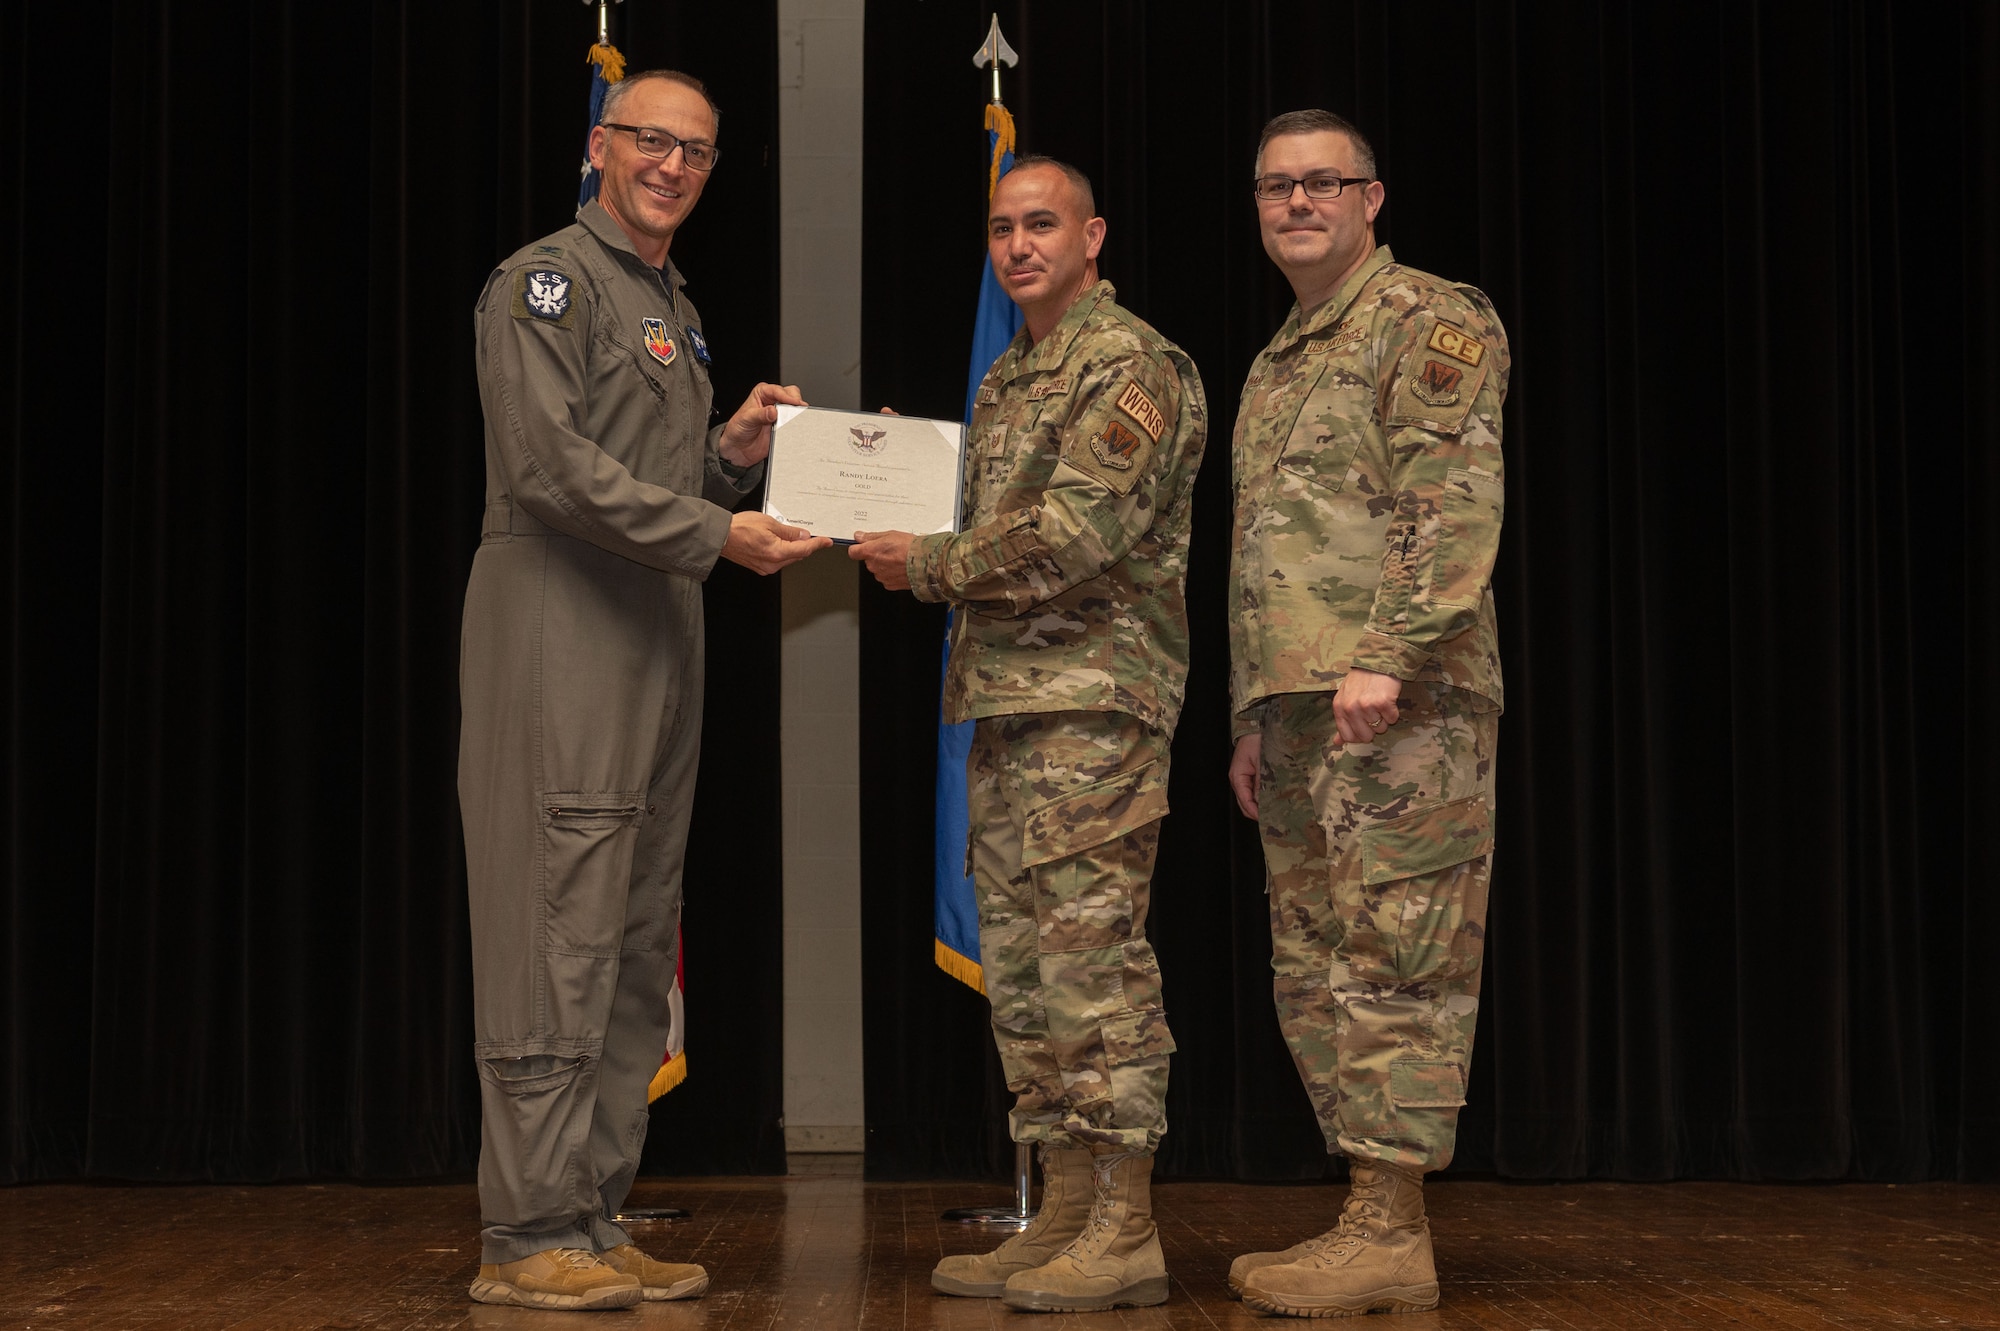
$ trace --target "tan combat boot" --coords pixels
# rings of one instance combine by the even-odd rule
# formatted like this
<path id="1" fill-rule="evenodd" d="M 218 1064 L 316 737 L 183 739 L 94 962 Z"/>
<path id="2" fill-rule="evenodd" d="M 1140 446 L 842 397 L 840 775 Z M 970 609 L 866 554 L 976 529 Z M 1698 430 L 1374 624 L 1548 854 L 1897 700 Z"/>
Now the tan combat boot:
<path id="1" fill-rule="evenodd" d="M 520 1260 L 498 1264 L 483 1264 L 469 1291 L 472 1298 L 482 1303 L 565 1310 L 598 1310 L 628 1308 L 641 1302 L 641 1285 L 638 1279 L 620 1272 L 586 1248 L 559 1248 L 539 1252 Z"/>
<path id="2" fill-rule="evenodd" d="M 1082 1147 L 1062 1148 L 1044 1145 L 1041 1151 L 1043 1185 L 1039 1211 L 1026 1228 L 989 1253 L 946 1256 L 934 1268 L 931 1284 L 942 1293 L 970 1297 L 1000 1298 L 1010 1275 L 1040 1266 L 1051 1259 L 1082 1231 L 1090 1213 L 1092 1193 L 1090 1152 Z"/>
<path id="3" fill-rule="evenodd" d="M 1314 1317 L 1430 1310 L 1439 1300 L 1431 1239 L 1423 1205 L 1421 1176 L 1372 1162 L 1351 1161 L 1351 1188 L 1339 1226 L 1330 1240 L 1308 1255 L 1291 1263 L 1252 1269 L 1240 1293 L 1250 1307 L 1285 1315 Z"/>
<path id="4" fill-rule="evenodd" d="M 702 1265 L 659 1262 L 633 1244 L 627 1243 L 602 1251 L 599 1255 L 604 1262 L 640 1282 L 644 1301 L 660 1301 L 699 1297 L 709 1286 L 709 1277 Z"/>
<path id="5" fill-rule="evenodd" d="M 1282 1251 L 1253 1252 L 1241 1255 L 1234 1259 L 1228 1273 L 1228 1290 L 1230 1297 L 1240 1299 L 1247 1279 L 1254 1272 L 1266 1267 L 1294 1263 L 1314 1254 L 1340 1236 L 1340 1230 L 1336 1228 L 1293 1245 Z"/>
<path id="6" fill-rule="evenodd" d="M 1002 1298 L 1007 1307 L 1027 1311 L 1093 1311 L 1125 1306 L 1150 1306 L 1165 1302 L 1169 1290 L 1163 1254 L 1151 1213 L 1149 1185 L 1153 1161 L 1151 1154 L 1119 1153 L 1094 1157 L 1091 1208 L 1085 1228 L 1065 1249 L 1042 1266 L 1009 1276 Z"/>

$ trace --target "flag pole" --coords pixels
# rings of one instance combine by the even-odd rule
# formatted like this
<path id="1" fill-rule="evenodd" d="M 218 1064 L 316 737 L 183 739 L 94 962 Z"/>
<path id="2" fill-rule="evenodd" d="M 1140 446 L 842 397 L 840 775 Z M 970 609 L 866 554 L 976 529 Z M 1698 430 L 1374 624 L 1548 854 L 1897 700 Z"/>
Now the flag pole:
<path id="1" fill-rule="evenodd" d="M 691 1215 L 687 1210 L 674 1207 L 627 1208 L 618 1211 L 611 1217 L 614 1223 L 623 1224 L 658 1222 L 687 1219 Z M 592 54 L 602 51 L 615 53 L 610 37 L 610 7 L 613 2 L 622 4 L 625 0 L 581 0 L 587 6 L 596 4 L 596 39 Z M 594 80 L 609 72 L 609 81 L 615 82 L 622 74 L 622 63 L 613 71 L 605 71 L 601 64 Z M 587 157 L 582 173 L 587 181 L 591 175 Z M 595 189 L 590 187 L 589 194 L 594 195 Z"/>
<path id="2" fill-rule="evenodd" d="M 1033 1153 L 1030 1144 L 1017 1142 L 1015 1146 L 1014 1205 L 950 1208 L 941 1215 L 943 1221 L 980 1225 L 998 1229 L 1023 1230 L 1038 1214 L 1031 1204 Z M 1019 56 L 1002 36 L 996 11 L 992 17 L 987 36 L 972 58 L 975 68 L 991 68 L 991 107 L 1002 107 L 1001 67 L 1003 63 L 1010 67 L 1018 64 Z M 996 182 L 998 169 L 997 153 L 993 169 Z M 1005 123 L 1004 108 L 1000 114 L 1000 122 Z M 989 112 L 989 124 L 996 123 Z"/>

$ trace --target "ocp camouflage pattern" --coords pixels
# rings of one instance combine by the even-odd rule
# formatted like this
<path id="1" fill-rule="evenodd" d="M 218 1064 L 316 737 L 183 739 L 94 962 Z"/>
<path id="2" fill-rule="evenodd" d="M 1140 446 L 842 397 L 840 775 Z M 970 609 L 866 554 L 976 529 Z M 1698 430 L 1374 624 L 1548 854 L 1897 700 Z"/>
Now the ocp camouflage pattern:
<path id="1" fill-rule="evenodd" d="M 957 603 L 942 705 L 946 720 L 1057 710 L 1119 711 L 1171 732 L 1182 704 L 1188 660 L 1188 619 L 1184 591 L 1193 485 L 1206 436 L 1207 408 L 1197 369 L 1182 351 L 1117 303 L 1108 281 L 1085 292 L 1041 342 L 1030 347 L 1025 327 L 991 369 L 978 391 L 968 436 L 961 533 L 927 535 L 914 542 L 906 569 L 918 599 Z"/>
<path id="2" fill-rule="evenodd" d="M 1158 963 L 1144 932 L 1162 820 L 1168 811 L 1169 736 L 1129 715 L 1082 711 L 988 717 L 978 720 L 968 761 L 969 858 L 979 914 L 981 959 L 999 1055 L 1016 1102 L 1009 1119 L 1014 1140 L 1154 1151 L 1166 1127 L 1164 1104 L 1173 1042 L 1166 1021 Z"/>
<path id="3" fill-rule="evenodd" d="M 1281 695 L 1256 707 L 1262 735 L 1259 805 L 1273 939 L 1274 998 L 1280 1025 L 1331 1150 L 1427 1172 L 1445 1167 L 1453 1155 L 1459 1107 L 1464 1103 L 1478 1008 L 1493 837 L 1494 760 L 1499 716 L 1473 696 L 1436 681 L 1405 684 L 1398 721 L 1373 744 L 1334 743 L 1330 692 Z"/>
<path id="4" fill-rule="evenodd" d="M 1335 688 L 1348 669 L 1359 667 L 1409 680 L 1438 680 L 1483 696 L 1496 710 L 1503 701 L 1491 583 L 1502 518 L 1501 412 L 1511 363 L 1504 330 L 1484 293 L 1396 263 L 1386 245 L 1378 249 L 1334 296 L 1305 315 L 1297 307 L 1254 363 L 1246 381 L 1233 440 L 1235 539 L 1231 567 L 1231 696 L 1238 736 L 1256 728 L 1244 709 L 1270 695 Z"/>

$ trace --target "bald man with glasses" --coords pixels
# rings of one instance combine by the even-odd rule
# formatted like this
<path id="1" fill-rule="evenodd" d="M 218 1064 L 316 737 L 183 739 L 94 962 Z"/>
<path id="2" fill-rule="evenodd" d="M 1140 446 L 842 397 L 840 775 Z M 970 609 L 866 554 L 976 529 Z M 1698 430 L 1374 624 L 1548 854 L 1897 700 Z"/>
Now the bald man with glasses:
<path id="1" fill-rule="evenodd" d="M 1329 1147 L 1347 1158 L 1352 1186 L 1338 1226 L 1283 1251 L 1239 1256 L 1228 1273 L 1231 1290 L 1262 1311 L 1307 1317 L 1434 1308 L 1439 1295 L 1421 1183 L 1452 1156 L 1476 1021 L 1493 832 L 1495 739 L 1502 696 L 1491 580 L 1502 518 L 1501 415 L 1511 361 L 1503 328 L 1484 293 L 1399 264 L 1373 233 L 1385 195 L 1368 141 L 1347 121 L 1322 110 L 1274 118 L 1259 145 L 1252 189 L 1266 251 L 1294 288 L 1296 304 L 1245 380 L 1234 439 L 1235 527 L 1231 579 L 1233 757 L 1228 775 L 1244 814 L 1258 820 L 1266 860 L 1277 1015 Z"/>

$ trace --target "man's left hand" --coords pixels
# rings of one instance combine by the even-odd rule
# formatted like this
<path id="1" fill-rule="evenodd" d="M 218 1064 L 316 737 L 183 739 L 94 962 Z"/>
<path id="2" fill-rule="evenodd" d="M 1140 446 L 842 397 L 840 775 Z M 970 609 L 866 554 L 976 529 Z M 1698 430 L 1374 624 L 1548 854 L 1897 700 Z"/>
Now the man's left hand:
<path id="1" fill-rule="evenodd" d="M 1404 682 L 1397 677 L 1352 667 L 1344 676 L 1333 698 L 1332 709 L 1340 742 L 1354 744 L 1373 743 L 1399 719 L 1399 701 Z"/>
<path id="2" fill-rule="evenodd" d="M 910 589 L 906 563 L 914 538 L 911 533 L 900 531 L 857 532 L 848 552 L 851 559 L 864 563 L 886 590 L 897 591 Z"/>
<path id="3" fill-rule="evenodd" d="M 778 405 L 807 406 L 797 386 L 757 383 L 741 406 L 724 425 L 718 449 L 723 459 L 738 467 L 749 467 L 763 460 L 768 455 L 772 427 L 776 420 Z"/>

